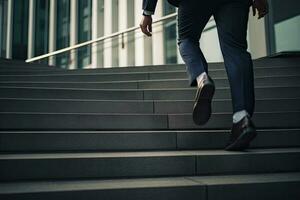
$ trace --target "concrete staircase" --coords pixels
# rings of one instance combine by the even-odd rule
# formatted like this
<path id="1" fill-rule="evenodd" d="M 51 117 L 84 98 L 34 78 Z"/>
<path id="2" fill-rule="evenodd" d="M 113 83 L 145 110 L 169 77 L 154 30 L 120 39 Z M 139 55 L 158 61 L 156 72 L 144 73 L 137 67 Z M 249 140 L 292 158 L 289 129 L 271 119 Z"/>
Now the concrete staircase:
<path id="1" fill-rule="evenodd" d="M 254 118 L 258 131 L 258 136 L 246 152 L 230 152 L 222 150 L 228 139 L 231 126 L 231 107 L 230 92 L 223 63 L 210 63 L 210 72 L 216 83 L 217 89 L 213 104 L 213 114 L 208 124 L 202 127 L 194 125 L 191 115 L 194 97 L 196 89 L 188 87 L 184 65 L 173 65 L 67 71 L 59 68 L 36 64 L 27 64 L 18 61 L 0 60 L 0 200 L 36 199 L 63 200 L 69 199 L 78 200 L 100 199 L 105 200 L 169 200 L 213 200 L 236 199 L 251 200 L 281 199 L 300 200 L 300 59 L 300 58 L 265 58 L 254 61 L 256 78 L 256 112 Z"/>

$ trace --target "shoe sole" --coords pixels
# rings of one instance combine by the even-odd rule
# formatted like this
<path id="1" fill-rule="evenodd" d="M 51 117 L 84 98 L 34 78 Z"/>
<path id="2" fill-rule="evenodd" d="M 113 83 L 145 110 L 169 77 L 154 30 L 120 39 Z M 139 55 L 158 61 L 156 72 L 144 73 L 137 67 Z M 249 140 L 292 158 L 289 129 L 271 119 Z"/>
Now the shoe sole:
<path id="1" fill-rule="evenodd" d="M 234 142 L 225 148 L 225 150 L 232 151 L 240 151 L 244 150 L 248 148 L 252 140 L 257 136 L 257 132 L 253 128 L 249 128 L 241 134 Z"/>
<path id="2" fill-rule="evenodd" d="M 203 87 L 202 89 L 198 89 L 196 94 L 196 98 L 193 110 L 193 119 L 195 124 L 200 125 L 204 125 L 209 119 L 211 115 L 211 103 L 215 92 L 215 88 L 214 84 L 210 83 L 206 83 Z"/>

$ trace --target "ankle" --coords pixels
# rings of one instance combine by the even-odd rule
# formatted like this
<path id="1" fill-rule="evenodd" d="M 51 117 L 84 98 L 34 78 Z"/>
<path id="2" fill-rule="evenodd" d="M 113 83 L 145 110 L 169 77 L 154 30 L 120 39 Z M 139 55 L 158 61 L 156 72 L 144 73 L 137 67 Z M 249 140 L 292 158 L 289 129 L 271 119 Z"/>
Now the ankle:
<path id="1" fill-rule="evenodd" d="M 198 86 L 199 85 L 200 85 L 203 79 L 204 78 L 208 76 L 206 72 L 201 73 L 196 79 L 197 81 Z"/>
<path id="2" fill-rule="evenodd" d="M 235 112 L 233 115 L 233 123 L 236 124 L 246 117 L 246 116 L 250 117 L 249 113 L 245 110 L 240 110 L 242 111 Z"/>

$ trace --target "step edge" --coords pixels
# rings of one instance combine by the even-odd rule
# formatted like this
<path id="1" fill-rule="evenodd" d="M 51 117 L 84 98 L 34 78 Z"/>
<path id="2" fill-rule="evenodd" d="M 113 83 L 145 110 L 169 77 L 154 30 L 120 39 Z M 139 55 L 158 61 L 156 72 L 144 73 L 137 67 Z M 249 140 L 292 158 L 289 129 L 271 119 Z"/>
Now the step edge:
<path id="1" fill-rule="evenodd" d="M 46 160 L 77 159 L 104 159 L 121 158 L 125 159 L 134 158 L 148 158 L 179 157 L 196 157 L 219 156 L 238 156 L 240 155 L 245 156 L 249 156 L 253 155 L 257 156 L 262 155 L 277 155 L 296 154 L 300 156 L 300 147 L 286 147 L 284 148 L 261 148 L 249 149 L 246 151 L 241 151 L 237 152 L 227 151 L 221 149 L 207 150 L 179 150 L 157 151 L 138 151 L 134 152 L 130 151 L 108 152 L 67 152 L 61 152 L 49 153 L 51 152 L 41 153 L 36 152 L 34 153 L 18 153 L 10 154 L 0 153 L 0 161 L 19 160 Z"/>

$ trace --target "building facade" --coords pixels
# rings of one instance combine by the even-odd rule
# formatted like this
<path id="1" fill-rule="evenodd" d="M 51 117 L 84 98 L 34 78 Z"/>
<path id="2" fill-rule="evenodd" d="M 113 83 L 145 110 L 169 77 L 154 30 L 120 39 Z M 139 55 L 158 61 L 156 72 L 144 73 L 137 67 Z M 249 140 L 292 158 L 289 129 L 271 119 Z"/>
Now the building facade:
<path id="1" fill-rule="evenodd" d="M 141 18 L 142 8 L 142 0 L 0 0 L 0 57 L 23 60 L 41 55 L 115 33 L 138 25 Z M 67 68 L 85 68 L 152 65 L 182 63 L 177 47 L 176 32 L 176 17 L 156 24 L 153 28 L 153 35 L 150 39 L 146 37 L 138 30 L 116 36 L 97 43 L 41 60 L 43 62 Z M 270 0 L 270 15 L 265 20 L 258 20 L 249 13 L 249 24 L 248 39 L 249 49 L 254 59 L 280 52 L 300 51 L 300 4 L 298 0 L 289 0 L 285 1 Z M 200 42 L 201 46 L 206 57 L 209 62 L 222 61 L 222 55 L 220 50 L 215 22 L 212 18 L 207 25 Z M 176 9 L 164 1 L 160 0 L 154 18 L 157 19 L 175 13 Z"/>

